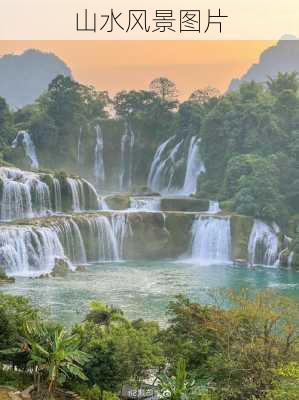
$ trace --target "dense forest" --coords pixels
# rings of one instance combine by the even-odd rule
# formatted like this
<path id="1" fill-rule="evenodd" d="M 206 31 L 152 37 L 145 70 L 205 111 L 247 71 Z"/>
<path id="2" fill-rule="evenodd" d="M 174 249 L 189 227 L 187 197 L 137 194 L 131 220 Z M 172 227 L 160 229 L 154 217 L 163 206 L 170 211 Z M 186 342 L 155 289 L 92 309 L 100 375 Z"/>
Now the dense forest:
<path id="1" fill-rule="evenodd" d="M 168 311 L 168 326 L 162 330 L 156 322 L 140 320 L 128 321 L 120 309 L 94 301 L 87 315 L 82 317 L 82 322 L 69 330 L 58 324 L 46 322 L 43 317 L 43 311 L 35 308 L 25 298 L 0 295 L 0 362 L 3 366 L 0 372 L 0 382 L 21 389 L 35 381 L 38 398 L 52 398 L 61 388 L 74 390 L 87 400 L 116 400 L 125 383 L 132 388 L 144 388 L 144 381 L 155 381 L 155 392 L 164 400 L 251 400 L 255 399 L 278 400 L 298 400 L 299 371 L 298 332 L 298 304 L 268 292 L 251 296 L 246 290 L 241 293 L 212 293 L 214 306 L 195 304 L 182 295 L 170 303 Z M 228 301 L 231 305 L 229 310 L 223 309 L 223 303 Z"/>
<path id="2" fill-rule="evenodd" d="M 137 175 L 148 175 L 149 164 L 158 145 L 173 134 L 182 137 L 197 135 L 201 137 L 201 153 L 207 170 L 199 177 L 197 194 L 202 197 L 220 199 L 228 210 L 269 220 L 274 220 L 283 225 L 298 212 L 299 198 L 299 172 L 298 163 L 299 141 L 299 83 L 297 74 L 280 74 L 276 79 L 270 79 L 266 86 L 252 82 L 242 84 L 238 91 L 221 96 L 211 88 L 195 91 L 186 102 L 177 102 L 177 93 L 174 83 L 163 77 L 152 82 L 150 90 L 121 92 L 111 100 L 107 92 L 98 92 L 93 88 L 82 85 L 68 77 L 59 76 L 52 81 L 47 91 L 32 105 L 11 113 L 4 99 L 1 99 L 0 112 L 1 154 L 3 161 L 21 163 L 11 148 L 11 144 L 18 130 L 25 129 L 31 132 L 36 146 L 42 160 L 42 168 L 64 168 L 74 172 L 78 171 L 76 155 L 79 129 L 83 130 L 87 153 L 93 149 L 94 125 L 97 120 L 106 121 L 112 142 L 105 152 L 113 159 L 115 130 L 125 121 L 129 121 L 138 134 L 137 155 L 134 167 Z M 81 166 L 79 171 L 84 171 L 85 166 Z"/>

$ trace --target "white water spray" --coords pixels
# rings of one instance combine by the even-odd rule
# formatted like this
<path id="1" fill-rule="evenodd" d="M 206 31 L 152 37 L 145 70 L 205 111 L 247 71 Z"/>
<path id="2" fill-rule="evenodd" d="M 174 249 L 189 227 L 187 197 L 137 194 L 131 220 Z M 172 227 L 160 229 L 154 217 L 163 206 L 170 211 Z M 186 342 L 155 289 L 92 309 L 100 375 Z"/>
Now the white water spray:
<path id="1" fill-rule="evenodd" d="M 22 144 L 24 148 L 25 152 L 26 155 L 30 162 L 30 166 L 35 169 L 39 169 L 39 164 L 38 159 L 36 153 L 35 146 L 32 140 L 31 135 L 31 134 L 26 131 L 18 131 L 17 135 L 12 144 L 12 148 L 17 148 L 18 144 Z"/>
<path id="2" fill-rule="evenodd" d="M 249 261 L 251 265 L 262 265 L 273 266 L 277 263 L 279 256 L 279 241 L 277 233 L 277 225 L 271 227 L 262 221 L 260 220 L 255 220 L 251 233 L 248 246 L 248 255 Z"/>
<path id="3" fill-rule="evenodd" d="M 231 261 L 231 243 L 230 220 L 229 218 L 223 218 L 202 216 L 194 221 L 192 231 L 193 236 L 192 241 L 192 260 L 195 260 L 204 265 L 227 263 Z"/>

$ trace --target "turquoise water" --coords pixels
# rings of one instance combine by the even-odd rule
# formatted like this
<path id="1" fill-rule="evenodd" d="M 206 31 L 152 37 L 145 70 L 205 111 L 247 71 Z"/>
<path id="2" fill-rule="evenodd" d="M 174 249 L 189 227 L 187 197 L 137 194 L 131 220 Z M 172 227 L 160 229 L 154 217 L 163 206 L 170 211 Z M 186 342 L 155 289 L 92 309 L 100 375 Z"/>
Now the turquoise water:
<path id="1" fill-rule="evenodd" d="M 65 324 L 70 325 L 83 319 L 88 307 L 88 303 L 95 299 L 121 307 L 127 316 L 132 319 L 140 318 L 160 320 L 163 324 L 166 320 L 165 311 L 169 302 L 176 294 L 184 293 L 194 300 L 205 302 L 212 301 L 207 290 L 218 288 L 246 288 L 257 289 L 270 288 L 275 289 L 281 293 L 299 299 L 299 272 L 276 268 L 257 267 L 251 268 L 227 265 L 202 266 L 194 263 L 174 262 L 153 262 L 145 261 L 143 262 L 125 262 L 100 264 L 89 266 L 87 272 L 79 273 L 71 273 L 65 278 L 38 279 L 22 278 L 16 278 L 16 284 L 1 286 L 1 291 L 15 295 L 21 295 L 30 297 L 33 303 L 44 308 L 46 315 Z"/>

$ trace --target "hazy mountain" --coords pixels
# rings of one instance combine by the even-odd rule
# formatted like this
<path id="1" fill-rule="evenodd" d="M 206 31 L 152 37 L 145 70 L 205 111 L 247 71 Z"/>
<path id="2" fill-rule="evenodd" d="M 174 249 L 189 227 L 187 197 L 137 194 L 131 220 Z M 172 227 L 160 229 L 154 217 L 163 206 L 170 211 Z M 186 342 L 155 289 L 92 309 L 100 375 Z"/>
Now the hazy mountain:
<path id="1" fill-rule="evenodd" d="M 28 50 L 20 55 L 5 55 L 0 58 L 0 96 L 4 97 L 11 107 L 18 108 L 31 103 L 46 89 L 48 85 L 57 75 L 62 74 L 67 76 L 71 76 L 71 71 L 65 63 L 55 55 L 50 53 L 46 53 L 36 50 Z"/>
<path id="2" fill-rule="evenodd" d="M 299 39 L 293 36 L 286 35 L 275 45 L 265 50 L 261 55 L 258 63 L 252 65 L 246 73 L 239 79 L 233 79 L 229 86 L 228 91 L 236 90 L 242 82 L 247 81 L 266 82 L 268 77 L 275 78 L 279 72 L 290 72 L 297 71 L 299 74 Z"/>

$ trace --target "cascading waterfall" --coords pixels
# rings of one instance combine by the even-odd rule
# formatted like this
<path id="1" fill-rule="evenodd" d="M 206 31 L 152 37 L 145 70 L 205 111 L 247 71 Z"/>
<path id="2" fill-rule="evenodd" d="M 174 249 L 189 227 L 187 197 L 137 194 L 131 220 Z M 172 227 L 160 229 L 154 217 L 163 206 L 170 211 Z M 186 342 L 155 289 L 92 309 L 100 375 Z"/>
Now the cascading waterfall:
<path id="1" fill-rule="evenodd" d="M 77 179 L 71 178 L 66 178 L 66 180 L 69 186 L 71 192 L 72 198 L 72 209 L 74 212 L 78 212 L 84 210 L 85 210 L 85 197 L 83 183 L 82 181 Z"/>
<path id="2" fill-rule="evenodd" d="M 279 257 L 279 248 L 278 229 L 276 225 L 271 227 L 262 221 L 260 220 L 255 220 L 251 233 L 248 246 L 248 255 L 249 261 L 251 265 L 262 265 L 273 266 L 277 264 Z"/>
<path id="3" fill-rule="evenodd" d="M 199 148 L 201 139 L 194 136 L 190 139 L 190 143 L 187 158 L 187 162 L 186 171 L 183 188 L 182 187 L 181 193 L 182 195 L 189 196 L 196 193 L 197 189 L 197 181 L 198 177 L 201 173 L 205 172 L 205 168 L 200 156 Z"/>
<path id="4" fill-rule="evenodd" d="M 18 131 L 17 135 L 12 144 L 12 148 L 16 148 L 19 144 L 22 144 L 24 148 L 25 152 L 26 155 L 30 162 L 30 166 L 35 169 L 39 169 L 39 164 L 38 159 L 36 153 L 35 146 L 31 137 L 31 134 L 26 131 Z"/>
<path id="5" fill-rule="evenodd" d="M 0 220 L 5 221 L 23 218 L 30 218 L 36 216 L 45 216 L 52 212 L 61 212 L 63 208 L 62 201 L 61 183 L 58 178 L 50 175 L 39 174 L 32 172 L 24 171 L 14 168 L 10 168 L 0 167 L 0 180 L 2 183 L 1 191 Z M 73 211 L 81 211 L 88 208 L 98 210 L 100 207 L 98 196 L 94 187 L 87 181 L 83 179 L 65 178 L 70 190 L 72 207 Z"/>
<path id="6" fill-rule="evenodd" d="M 168 141 L 161 145 L 162 149 L 157 156 L 152 165 L 150 174 L 148 180 L 148 186 L 151 190 L 163 193 L 168 193 L 173 192 L 178 190 L 173 187 L 173 180 L 175 175 L 179 152 L 182 146 L 183 146 L 184 140 L 182 140 L 173 147 L 168 156 L 164 159 L 162 157 L 167 149 L 168 144 L 172 139 L 171 137 Z"/>
<path id="7" fill-rule="evenodd" d="M 62 210 L 62 204 L 61 191 L 61 187 L 60 183 L 58 179 L 54 177 L 53 180 L 54 197 L 55 211 L 57 212 L 61 212 Z"/>
<path id="8" fill-rule="evenodd" d="M 148 187 L 155 191 L 165 194 L 174 194 L 186 196 L 189 196 L 195 193 L 197 189 L 197 180 L 199 175 L 205 171 L 205 168 L 200 156 L 199 146 L 200 146 L 201 139 L 195 136 L 187 139 L 183 139 L 171 146 L 169 145 L 177 137 L 173 136 L 159 146 L 155 154 L 150 170 L 147 183 Z M 181 188 L 179 188 L 175 178 L 182 163 L 185 163 L 185 175 L 183 184 Z M 186 146 L 187 140 L 190 141 L 188 151 L 184 162 L 184 149 Z"/>
<path id="9" fill-rule="evenodd" d="M 87 218 L 86 223 L 88 227 L 87 232 L 87 243 L 93 243 L 94 245 L 88 252 L 88 257 L 89 261 L 114 261 L 120 259 L 120 247 L 116 237 L 113 231 L 112 226 L 108 218 L 104 216 L 97 216 L 93 218 Z"/>
<path id="10" fill-rule="evenodd" d="M 216 214 L 222 211 L 221 210 L 221 209 L 219 205 L 219 202 L 217 201 L 210 200 L 209 202 L 209 206 L 208 213 L 211 214 Z"/>
<path id="11" fill-rule="evenodd" d="M 49 210 L 51 210 L 51 200 L 50 191 L 48 185 L 38 179 L 32 179 L 29 183 L 31 191 L 31 195 L 33 204 L 35 204 L 35 207 L 37 215 L 42 216 L 46 215 Z"/>
<path id="12" fill-rule="evenodd" d="M 230 220 L 229 218 L 222 218 L 201 216 L 193 222 L 192 235 L 192 260 L 196 260 L 201 264 L 208 264 L 227 263 L 231 261 L 231 243 Z"/>
<path id="13" fill-rule="evenodd" d="M 112 216 L 111 227 L 112 225 L 112 230 L 118 244 L 118 247 L 119 259 L 122 259 L 124 256 L 125 242 L 127 235 L 131 235 L 131 228 L 126 214 L 116 214 Z"/>
<path id="14" fill-rule="evenodd" d="M 155 153 L 153 161 L 151 165 L 149 174 L 147 182 L 147 186 L 152 189 L 156 191 L 156 186 L 159 182 L 159 178 L 157 177 L 158 173 L 158 170 L 160 174 L 161 168 L 158 167 L 163 163 L 163 162 L 165 158 L 165 154 L 168 144 L 174 140 L 175 136 L 172 136 L 160 145 Z"/>
<path id="15" fill-rule="evenodd" d="M 6 227 L 0 230 L 0 263 L 9 275 L 16 275 L 18 276 L 38 274 L 50 272 L 53 268 L 57 259 L 63 259 L 68 263 L 71 269 L 71 265 L 65 257 L 64 250 L 56 232 L 50 228 L 42 227 L 33 227 L 15 226 L 13 227 Z"/>
<path id="16" fill-rule="evenodd" d="M 11 220 L 19 218 L 28 218 L 34 216 L 40 216 L 45 215 L 51 208 L 51 200 L 50 191 L 48 185 L 40 180 L 39 175 L 31 172 L 27 172 L 12 168 L 0 168 L 0 177 L 3 184 L 2 188 L 1 211 L 0 220 Z"/>
<path id="17" fill-rule="evenodd" d="M 21 218 L 26 217 L 28 218 L 33 216 L 31 196 L 30 187 L 24 183 L 15 181 L 5 180 L 3 183 L 2 191 L 1 210 L 1 220 L 9 220 Z"/>
<path id="18" fill-rule="evenodd" d="M 131 197 L 130 200 L 130 209 L 138 211 L 160 211 L 160 199 L 156 197 Z"/>
<path id="19" fill-rule="evenodd" d="M 99 124 L 95 127 L 96 135 L 96 142 L 95 151 L 94 158 L 95 156 L 94 163 L 94 174 L 97 188 L 103 187 L 103 186 L 105 182 L 105 172 L 103 154 L 104 147 L 103 136 L 102 130 L 100 125 Z"/>
<path id="20" fill-rule="evenodd" d="M 125 122 L 125 132 L 121 140 L 121 160 L 120 183 L 120 190 L 127 190 L 131 188 L 133 179 L 133 154 L 135 139 L 135 135 L 133 130 L 129 122 Z"/>
<path id="21" fill-rule="evenodd" d="M 87 261 L 86 253 L 83 238 L 81 232 L 77 223 L 72 219 L 66 219 L 58 224 L 54 224 L 54 228 L 59 236 L 64 249 L 67 256 L 73 263 L 80 264 L 85 264 Z"/>

